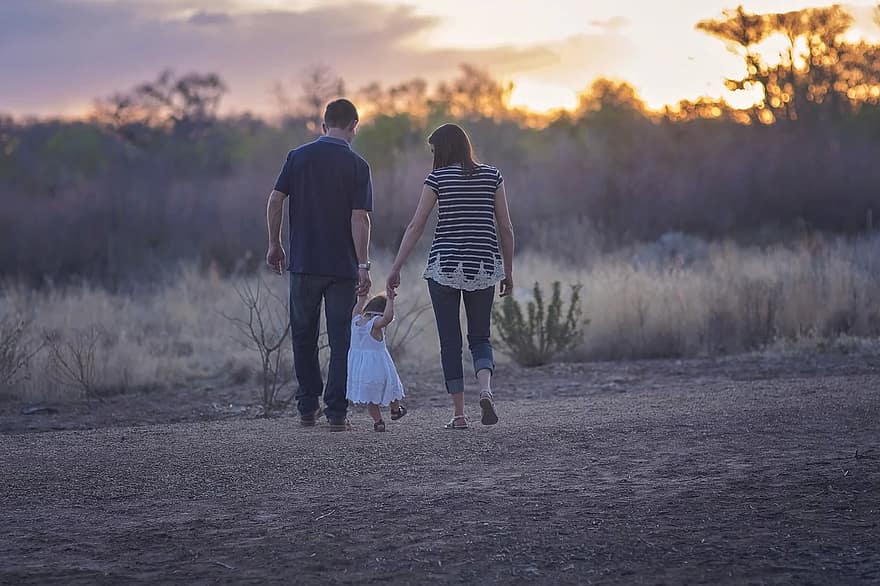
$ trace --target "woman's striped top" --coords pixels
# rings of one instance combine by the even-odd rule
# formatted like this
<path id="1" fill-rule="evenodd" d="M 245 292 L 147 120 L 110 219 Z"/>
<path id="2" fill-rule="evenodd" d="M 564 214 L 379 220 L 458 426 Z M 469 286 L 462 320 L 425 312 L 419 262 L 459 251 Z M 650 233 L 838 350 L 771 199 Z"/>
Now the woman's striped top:
<path id="1" fill-rule="evenodd" d="M 504 180 L 499 170 L 489 165 L 478 165 L 474 170 L 464 171 L 460 164 L 436 169 L 427 176 L 424 182 L 436 192 L 438 203 L 438 220 L 424 276 L 440 284 L 459 289 L 471 291 L 492 287 L 504 278 L 504 269 L 497 236 L 495 213 L 495 193 Z"/>

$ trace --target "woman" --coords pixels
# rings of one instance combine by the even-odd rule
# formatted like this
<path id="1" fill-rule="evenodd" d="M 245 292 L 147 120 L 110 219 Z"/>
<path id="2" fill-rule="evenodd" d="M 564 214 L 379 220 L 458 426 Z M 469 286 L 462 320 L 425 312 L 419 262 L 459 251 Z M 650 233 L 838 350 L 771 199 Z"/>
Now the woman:
<path id="1" fill-rule="evenodd" d="M 469 138 L 463 129 L 454 124 L 446 124 L 433 131 L 428 140 L 433 152 L 433 170 L 426 178 L 416 211 L 406 230 L 388 279 L 387 288 L 394 289 L 400 285 L 400 272 L 424 230 L 434 206 L 438 204 L 438 221 L 425 272 L 440 339 L 441 357 L 446 387 L 453 400 L 454 416 L 446 426 L 450 429 L 467 429 L 469 425 L 465 412 L 461 330 L 459 316 L 462 298 L 466 309 L 469 348 L 480 387 L 481 422 L 488 426 L 498 422 L 491 387 L 491 378 L 495 367 L 490 337 L 490 325 L 495 286 L 501 282 L 501 297 L 509 295 L 513 289 L 512 261 L 514 250 L 514 235 L 502 175 L 496 168 L 476 162 Z"/>

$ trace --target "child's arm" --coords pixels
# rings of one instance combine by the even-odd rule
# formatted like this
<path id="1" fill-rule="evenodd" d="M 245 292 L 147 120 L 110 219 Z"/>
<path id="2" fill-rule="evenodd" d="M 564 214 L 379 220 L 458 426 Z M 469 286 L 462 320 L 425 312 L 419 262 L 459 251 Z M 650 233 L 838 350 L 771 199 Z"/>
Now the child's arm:
<path id="1" fill-rule="evenodd" d="M 352 313 L 352 318 L 353 318 L 361 314 L 365 306 L 368 301 L 368 296 L 362 295 L 363 296 L 358 296 L 357 301 Z"/>
<path id="2" fill-rule="evenodd" d="M 396 291 L 392 289 L 386 292 L 386 306 L 383 315 L 374 321 L 373 325 L 373 329 L 380 329 L 386 327 L 393 321 L 394 315 L 394 298 L 396 295 Z"/>

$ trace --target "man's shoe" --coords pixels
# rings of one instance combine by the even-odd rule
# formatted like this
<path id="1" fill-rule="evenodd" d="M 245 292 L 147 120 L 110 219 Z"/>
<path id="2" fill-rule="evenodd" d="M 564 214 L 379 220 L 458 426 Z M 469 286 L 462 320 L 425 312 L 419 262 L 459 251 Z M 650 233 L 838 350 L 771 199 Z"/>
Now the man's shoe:
<path id="1" fill-rule="evenodd" d="M 308 414 L 300 414 L 300 422 L 302 426 L 307 427 L 312 427 L 316 425 L 317 421 L 323 413 L 323 409 L 319 407 L 314 413 Z"/>
<path id="2" fill-rule="evenodd" d="M 351 425 L 348 419 L 329 419 L 329 428 L 331 432 L 336 432 L 351 431 Z"/>

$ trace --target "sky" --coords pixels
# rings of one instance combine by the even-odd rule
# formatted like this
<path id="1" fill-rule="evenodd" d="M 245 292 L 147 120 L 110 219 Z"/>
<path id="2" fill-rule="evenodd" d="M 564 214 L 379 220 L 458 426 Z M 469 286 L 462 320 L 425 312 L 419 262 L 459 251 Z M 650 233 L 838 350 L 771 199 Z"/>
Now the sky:
<path id="1" fill-rule="evenodd" d="M 453 78 L 462 62 L 477 65 L 501 80 L 514 82 L 513 103 L 537 111 L 575 105 L 577 93 L 601 76 L 631 81 L 652 108 L 702 96 L 727 97 L 735 105 L 746 105 L 753 98 L 732 95 L 724 89 L 723 79 L 740 75 L 743 65 L 721 42 L 695 30 L 694 25 L 740 3 L 753 12 L 783 11 L 832 3 L 806 0 L 523 0 L 73 0 L 0 0 L 0 114 L 77 116 L 87 112 L 95 100 L 155 78 L 163 70 L 220 73 L 230 90 L 223 103 L 226 111 L 272 114 L 278 108 L 272 89 L 277 83 L 296 93 L 297 77 L 314 65 L 328 66 L 345 80 L 349 94 L 375 80 L 386 86 L 420 76 L 430 82 Z M 851 0 L 846 5 L 856 18 L 855 35 L 876 39 L 880 34 L 871 14 L 878 0 Z"/>

